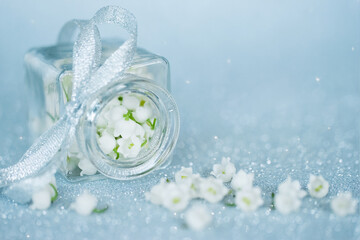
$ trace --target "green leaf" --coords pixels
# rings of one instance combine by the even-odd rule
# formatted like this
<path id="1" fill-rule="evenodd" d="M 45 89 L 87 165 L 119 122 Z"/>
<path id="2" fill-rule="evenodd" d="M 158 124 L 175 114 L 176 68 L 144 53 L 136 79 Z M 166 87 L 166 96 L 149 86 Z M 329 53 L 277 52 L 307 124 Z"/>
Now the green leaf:
<path id="1" fill-rule="evenodd" d="M 53 190 L 54 190 L 55 194 L 51 199 L 51 203 L 53 203 L 58 197 L 58 192 L 55 186 L 51 183 L 48 185 L 50 185 Z"/>
<path id="2" fill-rule="evenodd" d="M 145 100 L 141 100 L 140 102 L 140 106 L 143 107 L 145 103 Z"/>
<path id="3" fill-rule="evenodd" d="M 156 119 L 155 117 L 152 124 L 150 119 L 147 119 L 146 121 L 147 125 L 152 129 L 150 130 L 154 130 L 155 129 Z"/>
<path id="4" fill-rule="evenodd" d="M 93 211 L 93 213 L 99 213 L 97 214 L 103 213 L 108 210 L 109 206 L 108 208 L 108 204 L 105 208 L 99 209 L 95 208 Z"/>
<path id="5" fill-rule="evenodd" d="M 145 139 L 145 140 L 141 145 L 141 147 L 145 146 L 147 142 L 147 139 Z"/>
<path id="6" fill-rule="evenodd" d="M 228 207 L 236 207 L 236 204 L 235 203 L 225 202 L 224 205 Z"/>
<path id="7" fill-rule="evenodd" d="M 119 96 L 118 99 L 121 103 L 123 101 L 123 97 L 121 96 Z"/>

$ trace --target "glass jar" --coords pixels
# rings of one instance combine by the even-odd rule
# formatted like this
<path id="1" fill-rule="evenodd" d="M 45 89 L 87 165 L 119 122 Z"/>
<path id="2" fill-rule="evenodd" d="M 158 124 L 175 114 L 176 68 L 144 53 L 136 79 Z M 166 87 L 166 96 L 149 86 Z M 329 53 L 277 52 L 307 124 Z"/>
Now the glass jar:
<path id="1" fill-rule="evenodd" d="M 60 154 L 60 170 L 69 181 L 92 180 L 106 176 L 121 180 L 131 179 L 142 176 L 170 162 L 170 156 L 179 136 L 179 114 L 175 101 L 169 93 L 170 85 L 169 63 L 164 57 L 158 56 L 143 49 L 138 48 L 133 60 L 131 67 L 127 69 L 125 75 L 99 91 L 86 102 L 86 109 L 80 121 L 76 134 L 65 154 Z M 72 44 L 59 45 L 32 49 L 25 56 L 26 78 L 29 89 L 29 124 L 31 135 L 34 139 L 38 137 L 55 123 L 64 112 L 66 103 L 70 100 L 72 89 Z M 118 47 L 121 43 L 111 42 L 103 42 L 102 61 L 106 60 Z"/>

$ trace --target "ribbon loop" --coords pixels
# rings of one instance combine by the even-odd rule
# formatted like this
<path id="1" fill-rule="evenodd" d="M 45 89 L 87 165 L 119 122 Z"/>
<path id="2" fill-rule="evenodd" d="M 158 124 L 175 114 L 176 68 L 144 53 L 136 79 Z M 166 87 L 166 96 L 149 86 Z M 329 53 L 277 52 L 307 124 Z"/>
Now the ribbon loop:
<path id="1" fill-rule="evenodd" d="M 66 107 L 64 115 L 47 131 L 38 138 L 22 157 L 19 162 L 12 166 L 6 168 L 0 169 L 0 187 L 4 187 L 30 177 L 34 176 L 47 169 L 54 164 L 54 156 L 61 150 L 67 149 L 69 144 L 69 140 L 73 138 L 76 129 L 84 109 L 84 102 L 99 89 L 109 84 L 122 74 L 126 68 L 130 66 L 136 49 L 137 37 L 137 26 L 135 16 L 125 9 L 114 6 L 110 6 L 100 9 L 93 18 L 89 20 L 73 20 L 65 24 L 59 35 L 58 43 L 61 44 L 70 42 L 77 28 L 81 29 L 73 48 L 73 69 L 74 73 L 73 82 L 73 90 L 71 100 Z M 107 23 L 121 25 L 130 35 L 129 39 L 127 40 L 100 66 L 101 54 L 101 40 L 97 25 Z"/>

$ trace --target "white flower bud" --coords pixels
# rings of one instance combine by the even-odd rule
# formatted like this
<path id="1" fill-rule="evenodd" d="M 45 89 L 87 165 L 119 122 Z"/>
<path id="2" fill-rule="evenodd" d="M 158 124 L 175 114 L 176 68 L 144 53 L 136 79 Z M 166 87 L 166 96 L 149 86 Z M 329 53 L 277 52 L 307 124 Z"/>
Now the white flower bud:
<path id="1" fill-rule="evenodd" d="M 82 194 L 76 198 L 75 202 L 70 205 L 70 208 L 75 210 L 78 214 L 86 216 L 91 214 L 96 207 L 98 202 L 97 198 L 85 190 L 83 194 Z"/>
<path id="2" fill-rule="evenodd" d="M 112 152 L 116 145 L 116 142 L 114 137 L 104 131 L 102 136 L 99 138 L 98 139 L 99 146 L 102 151 L 106 154 L 110 154 L 108 153 Z"/>
<path id="3" fill-rule="evenodd" d="M 198 204 L 193 206 L 185 213 L 185 220 L 187 225 L 192 229 L 198 231 L 202 230 L 208 226 L 211 222 L 212 221 L 212 217 L 208 209 L 203 205 Z"/>
<path id="4" fill-rule="evenodd" d="M 123 98 L 123 103 L 122 101 L 123 107 L 124 105 L 127 109 L 131 110 L 134 110 L 139 106 L 140 102 L 140 100 L 134 96 L 128 95 L 124 95 Z"/>
<path id="5" fill-rule="evenodd" d="M 137 122 L 144 123 L 146 120 L 151 118 L 152 114 L 152 110 L 150 105 L 148 104 L 146 104 L 142 107 L 140 106 L 136 108 L 135 113 L 134 111 L 133 115 Z"/>
<path id="6" fill-rule="evenodd" d="M 134 121 L 130 120 L 121 120 L 115 124 L 114 136 L 117 137 L 121 135 L 124 139 L 130 138 L 134 133 L 136 129 L 136 124 Z"/>

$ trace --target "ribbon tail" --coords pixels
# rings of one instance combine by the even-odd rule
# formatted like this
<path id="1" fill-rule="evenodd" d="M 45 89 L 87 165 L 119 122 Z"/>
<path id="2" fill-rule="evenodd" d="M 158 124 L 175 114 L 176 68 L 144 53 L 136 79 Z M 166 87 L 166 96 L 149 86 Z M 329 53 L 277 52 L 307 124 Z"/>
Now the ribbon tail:
<path id="1" fill-rule="evenodd" d="M 41 173 L 41 170 L 48 169 L 49 165 L 53 164 L 55 160 L 54 156 L 57 154 L 62 147 L 66 139 L 70 139 L 69 137 L 69 133 L 72 128 L 71 124 L 67 120 L 67 114 L 57 121 L 55 125 L 38 138 L 22 157 L 19 162 L 13 165 L 6 168 L 0 169 L 0 187 L 4 187 L 22 180 L 36 175 Z"/>

